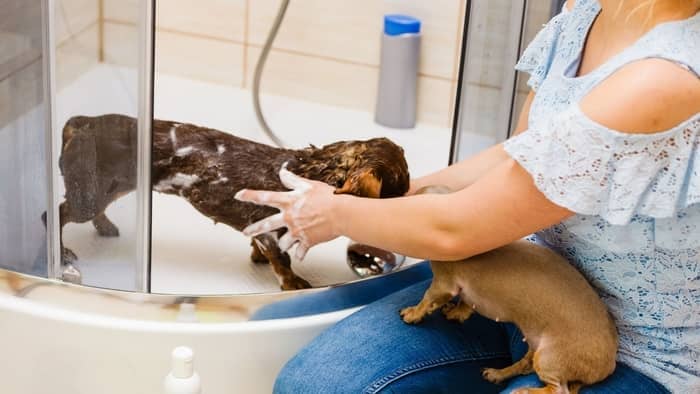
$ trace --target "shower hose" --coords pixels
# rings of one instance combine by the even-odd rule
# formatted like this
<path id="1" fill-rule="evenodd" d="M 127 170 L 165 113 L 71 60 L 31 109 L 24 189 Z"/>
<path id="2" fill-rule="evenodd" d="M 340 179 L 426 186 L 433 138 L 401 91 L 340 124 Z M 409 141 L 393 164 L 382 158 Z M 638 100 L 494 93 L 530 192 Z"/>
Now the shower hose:
<path id="1" fill-rule="evenodd" d="M 289 4 L 290 0 L 281 0 L 280 6 L 276 17 L 269 32 L 256 65 L 254 73 L 252 89 L 253 102 L 255 114 L 259 124 L 263 131 L 272 141 L 277 147 L 284 147 L 284 143 L 280 139 L 269 126 L 262 112 L 260 101 L 260 86 L 262 74 L 265 64 L 284 17 Z"/>

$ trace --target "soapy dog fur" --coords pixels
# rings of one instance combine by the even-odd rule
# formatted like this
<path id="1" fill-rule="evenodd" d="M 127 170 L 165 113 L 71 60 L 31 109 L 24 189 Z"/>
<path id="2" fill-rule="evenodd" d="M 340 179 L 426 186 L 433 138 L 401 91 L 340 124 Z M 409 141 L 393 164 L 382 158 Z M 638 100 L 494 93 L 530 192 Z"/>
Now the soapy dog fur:
<path id="1" fill-rule="evenodd" d="M 285 162 L 290 171 L 300 176 L 324 182 L 335 187 L 336 192 L 374 198 L 388 198 L 405 195 L 409 186 L 409 173 L 402 148 L 385 138 L 335 143 L 319 148 L 313 146 L 303 149 L 282 149 L 236 137 L 228 133 L 191 124 L 160 120 L 153 120 L 152 183 L 154 191 L 180 196 L 188 201 L 201 213 L 216 222 L 223 223 L 240 231 L 252 223 L 279 212 L 274 208 L 234 200 L 234 195 L 242 189 L 285 191 L 278 174 Z M 65 200 L 59 207 L 61 228 L 70 222 L 81 223 L 91 221 L 101 236 L 119 236 L 119 229 L 105 214 L 105 210 L 114 201 L 136 188 L 137 120 L 123 115 L 109 114 L 95 117 L 75 116 L 64 125 L 62 151 L 59 163 L 66 189 Z M 251 243 L 253 247 L 252 260 L 261 263 L 270 263 L 284 290 L 308 288 L 310 284 L 292 271 L 290 257 L 278 248 L 277 241 L 285 230 L 279 230 L 254 237 Z M 78 258 L 74 253 L 61 245 L 63 262 L 72 262 Z"/>

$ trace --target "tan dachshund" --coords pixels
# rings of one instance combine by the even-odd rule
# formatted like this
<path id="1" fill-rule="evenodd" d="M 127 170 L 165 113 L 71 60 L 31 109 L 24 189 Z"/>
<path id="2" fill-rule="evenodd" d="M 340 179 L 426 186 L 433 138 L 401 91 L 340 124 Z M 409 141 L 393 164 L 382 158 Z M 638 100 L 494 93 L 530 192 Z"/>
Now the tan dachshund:
<path id="1" fill-rule="evenodd" d="M 406 323 L 418 323 L 427 315 L 440 308 L 448 319 L 463 322 L 475 312 L 497 322 L 512 322 L 521 330 L 529 347 L 527 354 L 515 364 L 503 369 L 485 369 L 482 376 L 490 382 L 500 383 L 514 376 L 535 372 L 546 387 L 521 389 L 517 393 L 576 393 L 581 386 L 596 383 L 609 376 L 615 369 L 618 338 L 614 322 L 606 307 L 584 277 L 565 259 L 550 249 L 525 241 L 519 241 L 462 261 L 452 262 L 430 262 L 434 276 L 431 285 L 418 305 L 406 308 L 399 312 Z M 420 193 L 446 193 L 447 189 L 440 187 L 428 187 Z M 450 302 L 456 297 L 460 297 L 456 305 Z"/>

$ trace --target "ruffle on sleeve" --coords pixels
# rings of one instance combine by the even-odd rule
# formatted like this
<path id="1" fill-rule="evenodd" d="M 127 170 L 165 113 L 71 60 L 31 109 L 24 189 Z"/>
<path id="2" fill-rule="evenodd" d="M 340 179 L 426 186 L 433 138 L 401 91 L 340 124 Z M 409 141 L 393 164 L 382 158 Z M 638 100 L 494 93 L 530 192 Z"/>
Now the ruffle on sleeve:
<path id="1" fill-rule="evenodd" d="M 629 134 L 608 129 L 587 117 L 577 105 L 572 105 L 568 110 L 552 118 L 544 129 L 530 129 L 504 142 L 504 150 L 531 175 L 537 188 L 551 201 L 576 213 L 586 215 L 598 215 L 613 225 L 626 225 L 636 215 L 658 218 L 673 217 L 681 210 L 700 201 L 700 114 L 668 131 L 651 134 Z"/>
<path id="2" fill-rule="evenodd" d="M 546 23 L 532 41 L 526 48 L 514 69 L 531 74 L 527 83 L 533 90 L 537 90 L 548 73 L 556 52 L 556 48 L 562 29 L 563 24 L 569 17 L 570 12 L 564 7 L 563 11 Z"/>

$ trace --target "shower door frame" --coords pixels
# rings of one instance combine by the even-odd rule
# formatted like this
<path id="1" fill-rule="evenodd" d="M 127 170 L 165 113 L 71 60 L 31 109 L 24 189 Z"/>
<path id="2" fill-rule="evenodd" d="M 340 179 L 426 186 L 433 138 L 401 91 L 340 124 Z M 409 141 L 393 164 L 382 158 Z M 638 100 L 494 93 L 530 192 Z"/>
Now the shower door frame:
<path id="1" fill-rule="evenodd" d="M 528 23 L 528 7 L 530 3 L 528 0 L 515 0 L 513 4 L 510 17 L 511 24 L 510 37 L 508 41 L 506 65 L 503 70 L 503 82 L 502 89 L 503 93 L 499 109 L 499 122 L 498 127 L 501 140 L 505 140 L 510 136 L 513 126 L 517 120 L 516 95 L 520 76 L 514 68 L 507 65 L 515 65 L 524 45 L 524 33 Z M 467 92 L 466 66 L 470 40 L 474 31 L 470 29 L 472 27 L 473 7 L 476 0 L 466 0 L 466 5 L 459 64 L 457 87 L 453 117 L 452 136 L 449 154 L 449 165 L 459 162 L 461 149 L 463 129 L 463 121 L 467 115 L 462 108 Z"/>
<path id="2" fill-rule="evenodd" d="M 137 292 L 151 293 L 151 198 L 152 194 L 151 179 L 152 124 L 153 120 L 155 25 L 155 0 L 140 0 L 139 4 L 138 63 L 137 67 L 138 79 L 138 88 L 136 190 L 137 209 L 136 220 L 136 253 L 135 288 Z M 47 179 L 47 252 L 48 278 L 56 280 L 63 280 L 63 270 L 61 244 L 61 228 L 59 210 L 60 198 L 58 191 L 62 182 L 58 164 L 62 148 L 62 135 L 60 127 L 56 121 L 56 20 L 55 16 L 56 0 L 42 0 L 42 8 L 43 44 L 42 49 L 44 84 L 44 102 L 46 107 Z"/>

